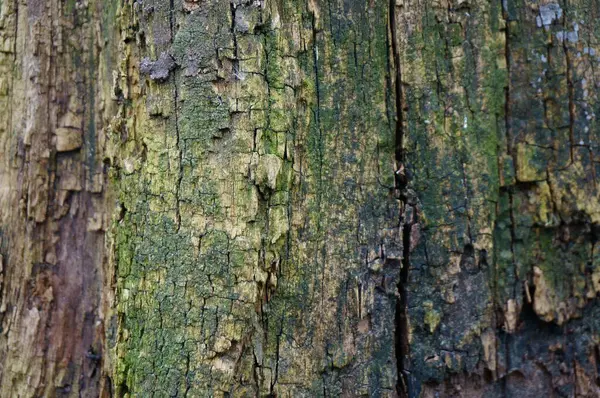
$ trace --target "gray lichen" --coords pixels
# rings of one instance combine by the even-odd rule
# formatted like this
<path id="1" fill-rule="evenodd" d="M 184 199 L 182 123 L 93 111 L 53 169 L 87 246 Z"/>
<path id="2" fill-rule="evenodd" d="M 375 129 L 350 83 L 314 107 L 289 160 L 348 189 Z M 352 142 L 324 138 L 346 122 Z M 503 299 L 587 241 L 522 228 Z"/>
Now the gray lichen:
<path id="1" fill-rule="evenodd" d="M 536 22 L 538 27 L 543 27 L 541 26 L 547 27 L 551 25 L 554 20 L 559 20 L 562 16 L 562 10 L 559 4 L 555 3 L 550 3 L 545 5 L 541 5 L 539 11 L 539 16 L 536 17 Z"/>
<path id="2" fill-rule="evenodd" d="M 168 77 L 170 72 L 175 68 L 176 64 L 172 56 L 166 52 L 162 52 L 159 57 L 156 61 L 152 61 L 146 57 L 141 60 L 140 65 L 140 70 L 142 74 L 147 74 L 153 80 L 166 80 Z"/>

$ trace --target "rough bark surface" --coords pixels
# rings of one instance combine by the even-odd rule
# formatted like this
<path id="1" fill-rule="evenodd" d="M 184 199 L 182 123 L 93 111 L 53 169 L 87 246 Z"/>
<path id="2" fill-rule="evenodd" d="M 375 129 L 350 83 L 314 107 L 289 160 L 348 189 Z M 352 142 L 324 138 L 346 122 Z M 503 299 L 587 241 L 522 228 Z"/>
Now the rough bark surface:
<path id="1" fill-rule="evenodd" d="M 115 108 L 106 87 L 99 82 L 109 81 L 111 76 L 112 24 L 114 8 L 107 2 L 32 1 L 0 1 L 0 353 L 0 397 L 65 396 L 98 396 L 106 383 L 100 370 L 104 347 L 104 301 L 111 290 L 104 272 L 106 261 L 104 246 L 106 226 L 105 197 L 107 177 L 103 161 L 106 122 L 111 108 Z"/>
<path id="2" fill-rule="evenodd" d="M 502 2 L 397 2 L 397 29 L 403 100 L 403 162 L 410 180 L 407 191 L 417 197 L 418 228 L 410 228 L 409 242 L 416 242 L 410 255 L 407 282 L 408 356 L 403 365 L 409 396 L 483 396 L 487 397 L 598 396 L 598 307 L 596 296 L 600 288 L 597 249 L 599 212 L 596 173 L 598 166 L 598 126 L 596 121 L 599 3 L 586 1 L 540 2 L 506 0 Z"/>
<path id="3" fill-rule="evenodd" d="M 157 0 L 128 5 L 124 9 L 131 27 L 124 39 L 127 56 L 122 69 L 123 121 L 114 179 L 118 187 L 121 216 L 116 226 L 119 334 L 117 338 L 117 394 L 173 396 L 255 396 L 337 396 L 344 393 L 387 396 L 395 395 L 397 373 L 394 346 L 394 318 L 401 253 L 398 230 L 400 202 L 393 198 L 395 106 L 390 75 L 389 3 L 383 1 L 333 3 L 327 2 L 251 1 L 167 2 Z"/>
<path id="4" fill-rule="evenodd" d="M 0 0 L 0 397 L 18 396 L 211 396 L 536 397 L 540 396 L 599 397 L 600 261 L 597 253 L 600 213 L 596 175 L 598 169 L 597 80 L 600 57 L 600 6 L 597 1 L 447 0 L 172 0 L 118 1 Z"/>

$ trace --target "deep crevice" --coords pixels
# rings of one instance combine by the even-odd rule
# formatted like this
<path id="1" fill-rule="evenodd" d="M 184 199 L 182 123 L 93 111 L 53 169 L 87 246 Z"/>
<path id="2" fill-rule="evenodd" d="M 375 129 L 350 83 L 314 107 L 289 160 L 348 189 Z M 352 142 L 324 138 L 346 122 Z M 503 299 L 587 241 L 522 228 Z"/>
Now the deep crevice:
<path id="1" fill-rule="evenodd" d="M 175 121 L 176 145 L 178 152 L 178 173 L 175 196 L 176 204 L 175 202 L 176 220 L 176 231 L 179 232 L 181 227 L 180 198 L 181 185 L 183 178 L 183 151 L 181 146 L 181 142 L 179 126 L 179 95 L 177 75 L 177 70 L 173 70 L 173 106 L 174 110 L 173 112 Z M 170 27 L 171 43 L 174 43 L 175 29 L 175 7 L 174 0 L 170 0 L 170 4 L 169 23 Z"/>
<path id="2" fill-rule="evenodd" d="M 230 33 L 231 33 L 234 47 L 234 56 L 232 60 L 233 66 L 233 73 L 235 80 L 240 80 L 239 69 L 238 46 L 235 26 L 236 16 L 236 4 L 232 2 L 230 5 L 231 20 Z"/>
<path id="3" fill-rule="evenodd" d="M 408 178 L 405 166 L 405 155 L 403 102 L 402 81 L 399 46 L 396 35 L 397 22 L 395 13 L 396 9 L 395 0 L 390 0 L 389 7 L 389 31 L 392 56 L 394 65 L 388 69 L 395 71 L 395 79 L 394 83 L 396 123 L 394 132 L 396 169 L 395 176 L 395 188 L 404 207 L 400 220 L 403 248 L 402 260 L 399 262 L 400 268 L 399 280 L 397 285 L 398 297 L 395 310 L 395 346 L 397 373 L 397 381 L 396 390 L 399 397 L 406 398 L 412 396 L 408 365 L 409 359 L 407 300 L 407 287 L 410 263 L 410 237 L 413 220 L 406 220 L 406 209 L 412 205 L 407 204 L 405 191 L 408 184 Z"/>
<path id="4" fill-rule="evenodd" d="M 403 106 L 402 77 L 400 63 L 400 56 L 396 34 L 395 0 L 390 0 L 389 19 L 390 17 L 390 29 L 392 52 L 396 75 L 395 85 L 396 115 L 395 144 L 395 154 L 396 160 L 399 165 L 403 163 L 405 159 L 403 121 Z M 402 183 L 400 188 L 405 189 L 405 183 Z"/>
<path id="5" fill-rule="evenodd" d="M 514 152 L 512 139 L 511 118 L 512 115 L 510 103 L 511 93 L 511 68 L 510 45 L 510 21 L 508 7 L 506 0 L 501 0 L 502 17 L 505 23 L 504 30 L 504 54 L 506 66 L 506 73 L 507 79 L 505 88 L 504 109 L 504 124 L 506 144 L 506 153 L 512 160 L 516 166 L 516 161 Z M 502 333 L 500 341 L 504 348 L 504 359 L 507 369 L 512 368 L 511 364 L 510 347 L 512 343 L 512 335 L 509 333 Z M 513 263 L 514 265 L 514 234 L 512 206 L 512 188 L 506 187 L 506 193 L 509 197 L 510 207 L 510 214 L 511 224 L 510 228 L 511 241 L 510 246 Z M 501 390 L 503 396 L 507 396 L 509 387 L 507 377 L 501 378 Z M 501 305 L 498 301 L 499 290 L 494 293 L 494 300 L 498 309 L 499 314 L 504 318 L 504 312 Z M 494 265 L 495 272 L 497 272 L 497 264 Z"/>
<path id="6" fill-rule="evenodd" d="M 397 286 L 399 297 L 396 303 L 395 324 L 395 334 L 396 358 L 398 375 L 397 386 L 396 386 L 398 395 L 402 398 L 407 398 L 412 396 L 407 363 L 406 362 L 409 358 L 408 326 L 407 303 L 407 286 L 410 262 L 409 258 L 410 246 L 410 238 L 411 224 L 405 224 L 402 228 L 403 254 L 401 265 L 399 281 Z"/>

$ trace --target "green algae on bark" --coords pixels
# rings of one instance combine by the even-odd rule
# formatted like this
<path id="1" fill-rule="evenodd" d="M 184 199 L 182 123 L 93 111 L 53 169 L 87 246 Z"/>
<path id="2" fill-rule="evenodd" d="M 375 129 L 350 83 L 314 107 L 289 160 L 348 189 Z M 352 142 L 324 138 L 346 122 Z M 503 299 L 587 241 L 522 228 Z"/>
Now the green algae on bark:
<path id="1" fill-rule="evenodd" d="M 126 125 L 114 159 L 121 170 L 114 177 L 122 215 L 112 228 L 116 237 L 117 306 L 120 323 L 116 352 L 117 394 L 214 396 L 275 394 L 284 396 L 334 394 L 350 391 L 386 396 L 395 395 L 394 313 L 399 266 L 398 201 L 392 197 L 394 108 L 390 110 L 388 8 L 387 2 L 329 4 L 322 2 L 295 4 L 288 2 L 172 2 L 150 1 L 123 8 L 122 21 L 133 28 L 123 45 L 128 58 L 120 71 L 131 90 L 123 102 L 122 115 Z"/>

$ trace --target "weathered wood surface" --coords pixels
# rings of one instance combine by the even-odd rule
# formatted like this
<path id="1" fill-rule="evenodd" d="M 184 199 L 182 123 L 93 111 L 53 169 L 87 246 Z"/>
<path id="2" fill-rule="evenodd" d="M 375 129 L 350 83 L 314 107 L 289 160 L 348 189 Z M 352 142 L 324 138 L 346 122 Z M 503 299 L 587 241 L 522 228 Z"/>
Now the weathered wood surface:
<path id="1" fill-rule="evenodd" d="M 0 396 L 366 396 L 449 397 L 598 396 L 598 338 L 600 274 L 596 245 L 600 215 L 596 179 L 599 134 L 596 120 L 600 6 L 596 1 L 545 2 L 521 1 L 402 1 L 164 0 L 94 2 L 0 1 L 0 286 Z"/>
<path id="2" fill-rule="evenodd" d="M 215 395 L 336 396 L 345 392 L 391 395 L 395 393 L 394 314 L 401 253 L 398 239 L 399 203 L 393 196 L 395 112 L 391 79 L 388 2 L 308 3 L 283 1 L 259 2 L 178 2 L 148 1 L 127 10 L 133 28 L 129 33 L 125 67 L 123 121 L 117 180 L 122 218 L 116 226 L 119 328 L 116 391 L 133 395 Z"/>
<path id="3" fill-rule="evenodd" d="M 0 348 L 0 397 L 65 396 L 98 396 L 106 383 L 101 369 L 105 343 L 105 310 L 111 289 L 106 270 L 105 232 L 108 225 L 106 207 L 107 178 L 103 156 L 106 139 L 106 126 L 116 108 L 107 86 L 112 74 L 116 40 L 113 23 L 116 8 L 102 2 L 48 1 L 4 1 L 0 2 Z"/>
<path id="4" fill-rule="evenodd" d="M 409 186 L 418 198 L 419 242 L 410 256 L 407 287 L 410 351 L 406 366 L 411 395 L 434 396 L 598 396 L 598 285 L 597 237 L 600 212 L 596 179 L 599 131 L 596 123 L 599 2 L 572 1 L 556 3 L 507 0 L 503 2 L 404 2 L 396 7 L 403 95 L 406 166 L 411 176 Z"/>

